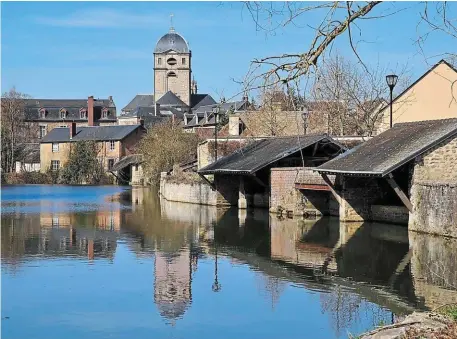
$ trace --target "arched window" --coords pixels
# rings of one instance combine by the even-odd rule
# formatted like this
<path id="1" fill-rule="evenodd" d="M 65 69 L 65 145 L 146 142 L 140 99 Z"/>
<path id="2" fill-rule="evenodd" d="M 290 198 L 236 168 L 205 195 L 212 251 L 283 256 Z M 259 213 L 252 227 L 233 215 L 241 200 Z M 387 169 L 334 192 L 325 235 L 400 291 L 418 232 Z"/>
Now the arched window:
<path id="1" fill-rule="evenodd" d="M 67 115 L 67 110 L 65 108 L 61 108 L 59 112 L 60 113 L 60 117 L 61 119 L 65 119 Z"/>
<path id="2" fill-rule="evenodd" d="M 176 73 L 174 72 L 169 72 L 167 76 L 170 77 L 177 77 Z"/>
<path id="3" fill-rule="evenodd" d="M 167 61 L 168 65 L 175 65 L 177 64 L 177 60 L 176 59 L 172 57 L 173 58 L 169 58 Z"/>
<path id="4" fill-rule="evenodd" d="M 102 118 L 107 118 L 108 116 L 109 111 L 108 110 L 107 108 L 103 108 L 102 111 Z"/>

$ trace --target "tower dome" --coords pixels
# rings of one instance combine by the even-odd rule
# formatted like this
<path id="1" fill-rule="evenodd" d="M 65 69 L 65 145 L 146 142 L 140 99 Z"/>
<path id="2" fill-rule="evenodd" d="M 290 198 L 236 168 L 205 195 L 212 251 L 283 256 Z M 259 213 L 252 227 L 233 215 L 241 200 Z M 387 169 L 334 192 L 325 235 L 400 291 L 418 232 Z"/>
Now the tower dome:
<path id="1" fill-rule="evenodd" d="M 171 27 L 170 31 L 159 39 L 154 50 L 154 53 L 164 53 L 168 51 L 172 50 L 179 53 L 189 53 L 189 48 L 188 44 L 183 37 L 179 34 Z"/>

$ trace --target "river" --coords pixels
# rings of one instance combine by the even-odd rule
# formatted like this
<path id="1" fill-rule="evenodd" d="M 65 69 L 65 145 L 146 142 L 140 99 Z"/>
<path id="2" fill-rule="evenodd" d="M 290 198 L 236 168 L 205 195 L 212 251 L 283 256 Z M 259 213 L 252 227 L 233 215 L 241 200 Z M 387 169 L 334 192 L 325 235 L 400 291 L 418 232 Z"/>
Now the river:
<path id="1" fill-rule="evenodd" d="M 333 217 L 314 220 L 281 219 L 262 210 L 242 211 L 163 201 L 152 189 L 108 186 L 32 186 L 2 186 L 1 242 L 2 268 L 2 338 L 183 338 L 345 338 L 357 335 L 378 325 L 387 324 L 418 309 L 427 310 L 452 301 L 457 302 L 457 240 L 408 232 L 405 226 L 370 223 L 343 224 Z"/>

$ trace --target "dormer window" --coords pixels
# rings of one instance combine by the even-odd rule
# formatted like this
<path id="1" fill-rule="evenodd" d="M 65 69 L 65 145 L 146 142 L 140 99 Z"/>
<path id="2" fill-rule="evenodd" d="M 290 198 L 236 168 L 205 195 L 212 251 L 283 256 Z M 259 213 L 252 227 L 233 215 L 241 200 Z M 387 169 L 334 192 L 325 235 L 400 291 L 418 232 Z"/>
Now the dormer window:
<path id="1" fill-rule="evenodd" d="M 107 118 L 108 116 L 109 111 L 108 110 L 107 108 L 103 108 L 102 111 L 102 118 Z"/>
<path id="2" fill-rule="evenodd" d="M 60 116 L 60 119 L 65 119 L 67 115 L 67 110 L 65 108 L 61 108 L 59 112 Z"/>
<path id="3" fill-rule="evenodd" d="M 87 109 L 85 108 L 81 108 L 79 112 L 80 112 L 80 119 L 87 119 Z"/>
<path id="4" fill-rule="evenodd" d="M 40 119 L 44 119 L 46 116 L 46 110 L 44 108 L 40 108 L 39 111 L 39 115 Z"/>

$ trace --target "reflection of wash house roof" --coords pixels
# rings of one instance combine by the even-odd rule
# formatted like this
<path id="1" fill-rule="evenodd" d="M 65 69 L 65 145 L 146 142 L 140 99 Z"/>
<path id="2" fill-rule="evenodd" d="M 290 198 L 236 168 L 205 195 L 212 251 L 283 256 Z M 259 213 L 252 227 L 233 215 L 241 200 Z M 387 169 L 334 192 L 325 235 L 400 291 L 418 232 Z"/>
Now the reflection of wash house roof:
<path id="1" fill-rule="evenodd" d="M 27 121 L 60 122 L 65 121 L 86 122 L 88 121 L 87 116 L 88 104 L 87 99 L 24 99 L 25 111 L 25 116 Z M 117 117 L 115 105 L 111 98 L 109 99 L 94 99 L 94 120 L 98 122 L 115 122 Z M 104 109 L 107 112 L 106 117 L 101 116 Z M 85 111 L 86 113 L 85 118 L 82 118 L 81 111 Z M 65 116 L 63 119 L 60 111 L 65 111 Z M 44 112 L 44 116 L 39 113 L 42 109 Z"/>

